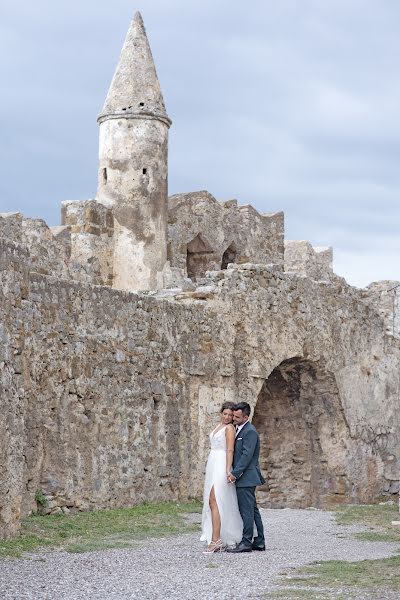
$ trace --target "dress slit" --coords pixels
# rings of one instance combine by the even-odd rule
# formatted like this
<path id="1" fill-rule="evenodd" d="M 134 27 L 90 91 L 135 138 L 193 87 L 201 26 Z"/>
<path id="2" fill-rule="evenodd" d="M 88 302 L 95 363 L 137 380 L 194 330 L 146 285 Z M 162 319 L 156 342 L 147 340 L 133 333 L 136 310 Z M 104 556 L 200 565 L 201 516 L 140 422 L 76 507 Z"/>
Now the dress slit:
<path id="1" fill-rule="evenodd" d="M 209 494 L 209 500 L 210 501 L 211 494 L 211 493 L 214 488 L 214 494 L 218 512 L 220 521 L 220 525 L 221 523 L 221 513 L 219 507 L 217 496 L 215 489 L 215 485 L 213 484 L 212 483 Z M 208 501 L 208 508 L 210 512 L 210 517 L 212 520 L 212 514 L 210 504 L 210 502 L 209 503 Z"/>

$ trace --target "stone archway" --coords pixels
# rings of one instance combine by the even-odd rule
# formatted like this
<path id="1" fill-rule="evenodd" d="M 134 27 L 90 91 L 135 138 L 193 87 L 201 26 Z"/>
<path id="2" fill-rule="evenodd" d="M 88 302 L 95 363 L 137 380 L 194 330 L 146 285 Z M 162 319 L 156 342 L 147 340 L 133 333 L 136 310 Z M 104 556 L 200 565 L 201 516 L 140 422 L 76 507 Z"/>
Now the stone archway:
<path id="1" fill-rule="evenodd" d="M 237 254 L 237 250 L 235 242 L 233 242 L 228 246 L 223 254 L 221 264 L 221 270 L 226 270 L 228 265 L 228 264 L 233 263 L 235 262 Z"/>
<path id="2" fill-rule="evenodd" d="M 190 279 L 195 280 L 203 276 L 207 270 L 212 270 L 216 268 L 214 251 L 207 239 L 200 233 L 187 244 L 187 261 L 186 259 L 187 274 Z"/>
<path id="3" fill-rule="evenodd" d="M 299 358 L 294 358 L 285 361 L 275 368 L 263 385 L 256 404 L 253 421 L 260 434 L 261 447 L 260 458 L 261 468 L 267 479 L 266 485 L 259 488 L 259 500 L 262 505 L 273 508 L 296 507 L 326 507 L 352 500 L 352 487 L 348 472 L 349 450 L 352 442 L 344 415 L 334 375 L 323 368 L 320 364 Z"/>

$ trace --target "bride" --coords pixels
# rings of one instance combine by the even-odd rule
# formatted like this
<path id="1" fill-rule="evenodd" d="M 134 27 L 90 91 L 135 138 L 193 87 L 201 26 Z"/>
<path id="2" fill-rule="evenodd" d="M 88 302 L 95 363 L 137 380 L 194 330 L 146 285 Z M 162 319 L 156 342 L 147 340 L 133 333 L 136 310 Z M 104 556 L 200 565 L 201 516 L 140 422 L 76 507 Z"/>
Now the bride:
<path id="1" fill-rule="evenodd" d="M 235 437 L 235 430 L 232 424 L 234 403 L 226 402 L 221 407 L 220 416 L 220 422 L 210 435 L 210 444 L 211 448 L 207 463 L 204 488 L 202 522 L 202 530 L 201 541 L 207 541 L 208 546 L 204 553 L 222 552 L 226 547 L 240 542 L 242 538 L 243 523 L 239 512 L 235 485 L 228 483 L 227 476 L 231 472 Z"/>

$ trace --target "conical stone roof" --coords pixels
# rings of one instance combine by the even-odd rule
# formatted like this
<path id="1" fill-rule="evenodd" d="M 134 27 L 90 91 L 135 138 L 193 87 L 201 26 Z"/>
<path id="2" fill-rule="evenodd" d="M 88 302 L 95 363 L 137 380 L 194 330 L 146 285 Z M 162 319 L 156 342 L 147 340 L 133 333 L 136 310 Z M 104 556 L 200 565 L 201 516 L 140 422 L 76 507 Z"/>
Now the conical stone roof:
<path id="1" fill-rule="evenodd" d="M 115 73 L 108 92 L 104 106 L 97 120 L 101 122 L 110 118 L 157 118 L 163 121 L 169 126 L 171 122 L 167 115 L 161 90 L 156 70 L 141 14 L 137 12 L 134 17 L 129 28 Z"/>

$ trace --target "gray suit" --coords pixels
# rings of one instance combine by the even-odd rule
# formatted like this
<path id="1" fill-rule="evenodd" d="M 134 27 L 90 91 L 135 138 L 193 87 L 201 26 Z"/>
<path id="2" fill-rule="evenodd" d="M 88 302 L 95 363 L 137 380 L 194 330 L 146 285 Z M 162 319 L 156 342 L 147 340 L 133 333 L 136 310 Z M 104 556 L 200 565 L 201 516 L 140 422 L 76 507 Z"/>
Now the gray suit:
<path id="1" fill-rule="evenodd" d="M 257 546 L 261 546 L 265 545 L 264 532 L 261 517 L 257 505 L 255 495 L 256 485 L 262 485 L 265 481 L 260 470 L 259 461 L 260 443 L 257 431 L 248 420 L 236 436 L 234 450 L 232 475 L 236 478 L 236 487 L 239 509 L 243 522 L 243 535 L 241 543 L 250 548 L 253 543 Z M 257 536 L 253 539 L 254 522 L 256 524 L 257 530 Z"/>

